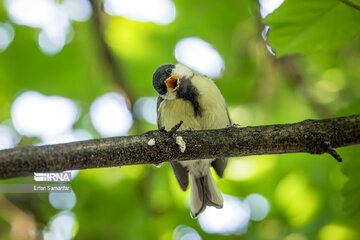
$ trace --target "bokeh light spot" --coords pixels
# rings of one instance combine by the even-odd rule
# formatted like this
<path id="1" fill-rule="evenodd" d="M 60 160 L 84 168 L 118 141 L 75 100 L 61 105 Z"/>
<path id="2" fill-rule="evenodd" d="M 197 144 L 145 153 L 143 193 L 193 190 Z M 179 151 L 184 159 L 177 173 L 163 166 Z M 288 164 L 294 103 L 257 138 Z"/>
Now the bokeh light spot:
<path id="1" fill-rule="evenodd" d="M 287 227 L 284 222 L 278 219 L 274 218 L 268 218 L 258 224 L 258 231 L 261 238 L 258 239 L 271 239 L 273 240 L 282 239 L 283 236 L 286 231 Z"/>
<path id="2" fill-rule="evenodd" d="M 54 0 L 34 0 L 30 1 L 26 0 L 6 0 L 5 3 L 6 8 L 8 11 L 11 18 L 15 23 L 32 27 L 44 28 L 53 21 L 57 14 L 57 5 Z"/>
<path id="3" fill-rule="evenodd" d="M 227 195 L 223 195 L 224 199 L 223 209 L 217 209 L 214 207 L 207 207 L 203 213 L 199 215 L 199 221 L 201 228 L 205 231 L 209 233 L 217 233 L 225 235 L 233 234 L 240 235 L 246 233 L 249 220 L 250 220 L 250 210 L 249 206 L 245 203 L 241 202 L 238 198 L 231 196 Z"/>
<path id="4" fill-rule="evenodd" d="M 16 132 L 11 128 L 5 125 L 0 124 L 0 150 L 3 149 L 11 148 L 15 147 L 18 143 L 20 139 L 20 138 Z"/>
<path id="5" fill-rule="evenodd" d="M 244 202 L 248 204 L 250 208 L 250 216 L 251 220 L 256 221 L 260 221 L 264 219 L 268 214 L 270 210 L 270 205 L 267 199 L 261 195 L 259 194 L 251 194 L 245 198 Z"/>
<path id="6" fill-rule="evenodd" d="M 173 240 L 200 240 L 202 239 L 198 232 L 194 229 L 185 225 L 181 224 L 182 225 L 177 226 L 174 231 L 173 234 Z"/>
<path id="7" fill-rule="evenodd" d="M 27 91 L 18 96 L 13 103 L 11 109 L 11 114 L 13 123 L 16 129 L 21 135 L 30 136 L 38 136 L 42 137 L 58 135 L 69 130 L 78 118 L 78 112 L 76 104 L 70 99 L 58 96 L 46 96 L 34 91 Z"/>
<path id="8" fill-rule="evenodd" d="M 60 52 L 63 48 L 66 42 L 66 35 L 65 35 L 60 32 L 59 33 L 59 34 L 50 35 L 45 31 L 44 30 L 40 32 L 38 40 L 40 49 L 44 54 L 50 55 L 54 55 Z"/>
<path id="9" fill-rule="evenodd" d="M 238 181 L 246 180 L 252 178 L 257 172 L 257 167 L 255 161 L 254 161 L 250 158 L 235 158 L 230 160 L 228 164 L 228 168 L 226 172 L 226 176 L 230 179 Z"/>
<path id="10" fill-rule="evenodd" d="M 66 210 L 70 210 L 75 206 L 76 202 L 76 197 L 73 191 L 72 191 L 68 193 L 66 192 L 62 193 L 58 192 L 50 192 L 49 195 L 49 201 L 52 206 L 57 209 Z"/>
<path id="11" fill-rule="evenodd" d="M 322 228 L 319 232 L 319 240 L 338 240 L 342 239 L 347 240 L 358 239 L 358 237 L 357 233 L 353 230 L 345 226 L 334 224 L 329 224 Z"/>
<path id="12" fill-rule="evenodd" d="M 30 1 L 26 0 L 6 0 L 5 5 L 11 19 L 18 24 L 41 29 L 38 39 L 39 47 L 44 54 L 53 55 L 61 51 L 70 38 L 66 37 L 72 34 L 71 24 L 70 20 L 84 21 L 89 19 L 92 10 L 89 1 L 83 0 L 65 0 L 61 2 L 53 0 L 34 0 Z"/>
<path id="13" fill-rule="evenodd" d="M 81 141 L 91 139 L 94 137 L 86 130 L 82 129 L 76 129 L 74 130 L 70 130 L 63 133 L 59 135 L 53 136 L 45 136 L 41 137 L 42 142 L 39 144 L 37 145 L 43 145 L 54 144 L 72 142 L 77 141 Z"/>
<path id="14" fill-rule="evenodd" d="M 302 226 L 308 222 L 318 209 L 320 204 L 320 200 L 317 192 L 310 186 L 308 178 L 304 174 L 300 173 L 291 173 L 282 179 L 277 186 L 275 190 L 275 197 L 278 204 L 284 211 L 288 217 L 289 222 L 292 226 L 297 227 Z"/>
<path id="15" fill-rule="evenodd" d="M 304 235 L 300 233 L 291 233 L 285 237 L 284 240 L 308 240 L 308 238 Z"/>
<path id="16" fill-rule="evenodd" d="M 0 53 L 2 52 L 10 45 L 14 38 L 15 33 L 13 27 L 8 23 L 0 23 Z"/>
<path id="17" fill-rule="evenodd" d="M 126 135 L 131 127 L 133 122 L 132 115 L 128 109 L 125 100 L 123 96 L 117 93 L 112 92 L 101 96 L 94 100 L 95 101 L 91 104 L 90 113 L 90 117 L 93 124 L 96 129 L 102 136 L 107 137 L 113 136 Z"/>
<path id="18" fill-rule="evenodd" d="M 260 13 L 262 17 L 263 18 L 264 18 L 268 15 L 274 11 L 279 7 L 280 7 L 284 0 L 259 0 L 260 6 Z M 265 25 L 265 26 L 262 32 L 262 36 L 265 41 L 266 41 L 267 37 L 267 34 L 269 30 L 269 26 Z M 275 53 L 270 45 L 266 43 L 266 47 L 269 52 L 273 55 L 275 55 Z"/>
<path id="19" fill-rule="evenodd" d="M 264 18 L 269 14 L 271 13 L 279 7 L 280 7 L 284 0 L 259 0 L 260 6 L 260 12 L 262 17 Z"/>
<path id="20" fill-rule="evenodd" d="M 157 123 L 157 114 L 156 110 L 157 102 L 157 97 L 142 97 L 137 100 L 134 105 L 134 111 L 135 117 L 146 121 L 152 124 L 156 125 Z"/>
<path id="21" fill-rule="evenodd" d="M 174 3 L 170 0 L 105 0 L 105 10 L 108 14 L 112 15 L 121 16 L 137 21 L 144 22 L 153 22 L 162 25 L 169 24 L 174 20 L 176 15 L 176 11 Z"/>
<path id="22" fill-rule="evenodd" d="M 275 166 L 277 157 L 273 155 L 265 155 L 261 156 L 234 157 L 230 160 L 228 164 L 227 170 L 225 171 L 226 177 L 232 180 L 239 181 L 248 181 L 256 179 L 263 178 L 267 177 L 267 173 L 269 173 Z"/>
<path id="23" fill-rule="evenodd" d="M 73 238 L 76 233 L 75 229 L 77 225 L 77 224 L 74 213 L 73 213 L 69 211 L 63 211 L 52 217 L 48 224 L 47 228 L 43 231 L 43 236 L 44 240 L 68 240 L 73 239 Z"/>
<path id="24" fill-rule="evenodd" d="M 324 104 L 328 104 L 334 101 L 338 98 L 339 98 L 340 92 L 344 87 L 345 85 L 345 78 L 344 74 L 340 69 L 334 68 L 333 69 L 329 69 L 323 73 L 319 81 L 310 90 L 311 93 L 314 98 L 317 101 Z"/>
<path id="25" fill-rule="evenodd" d="M 196 37 L 191 37 L 180 40 L 176 45 L 175 52 L 175 56 L 178 61 L 186 65 L 202 74 L 206 75 L 212 78 L 216 78 L 221 76 L 224 68 L 224 62 L 221 56 L 212 46 L 212 45 L 201 39 Z"/>
<path id="26" fill-rule="evenodd" d="M 92 11 L 90 1 L 86 0 L 65 0 L 62 2 L 62 6 L 70 19 L 77 21 L 85 21 L 89 19 L 91 15 Z"/>

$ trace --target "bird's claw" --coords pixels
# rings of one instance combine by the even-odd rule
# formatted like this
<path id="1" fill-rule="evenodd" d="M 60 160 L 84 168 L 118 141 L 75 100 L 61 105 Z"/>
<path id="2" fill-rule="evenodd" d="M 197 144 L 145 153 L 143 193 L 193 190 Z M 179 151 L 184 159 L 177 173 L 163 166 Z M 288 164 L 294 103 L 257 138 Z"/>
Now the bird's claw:
<path id="1" fill-rule="evenodd" d="M 173 127 L 168 131 L 167 130 L 167 134 L 169 137 L 173 137 L 176 131 L 180 128 L 183 123 L 183 121 L 181 121 Z"/>
<path id="2" fill-rule="evenodd" d="M 234 124 L 228 125 L 228 128 L 238 128 L 241 126 L 239 124 L 233 123 Z"/>
<path id="3" fill-rule="evenodd" d="M 158 131 L 162 133 L 166 133 L 168 137 L 172 137 L 176 134 L 175 133 L 180 127 L 183 123 L 183 121 L 180 121 L 179 123 L 174 126 L 168 131 L 166 131 L 165 127 L 158 128 L 160 129 Z"/>
<path id="4" fill-rule="evenodd" d="M 163 164 L 163 162 L 159 162 L 161 163 L 153 163 L 154 166 L 158 168 L 160 168 Z"/>

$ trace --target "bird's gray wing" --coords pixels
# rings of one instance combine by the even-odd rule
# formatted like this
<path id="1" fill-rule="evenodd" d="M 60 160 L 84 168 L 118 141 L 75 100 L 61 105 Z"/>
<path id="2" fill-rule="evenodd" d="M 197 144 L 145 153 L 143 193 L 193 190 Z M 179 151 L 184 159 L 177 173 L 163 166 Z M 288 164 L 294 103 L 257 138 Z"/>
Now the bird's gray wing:
<path id="1" fill-rule="evenodd" d="M 221 178 L 223 177 L 223 174 L 226 167 L 227 166 L 228 158 L 215 158 L 213 162 L 211 164 L 218 176 Z M 228 109 L 227 112 L 229 122 L 228 124 L 229 128 L 232 124 L 231 120 L 229 116 Z"/>
<path id="2" fill-rule="evenodd" d="M 183 191 L 186 191 L 187 187 L 189 183 L 188 172 L 188 170 L 179 163 L 175 161 L 171 161 L 173 162 L 170 162 L 172 168 L 178 182 L 180 186 Z M 161 117 L 159 110 L 160 105 L 163 100 L 161 97 L 158 97 L 157 104 L 157 122 L 159 130 L 163 125 L 161 122 Z"/>
<path id="3" fill-rule="evenodd" d="M 189 183 L 188 172 L 189 171 L 178 162 L 177 161 L 173 161 L 171 162 L 170 163 L 172 168 L 175 174 L 177 180 L 180 186 L 183 191 L 186 191 L 187 187 Z"/>
<path id="4" fill-rule="evenodd" d="M 215 158 L 215 159 L 211 164 L 218 176 L 221 178 L 223 177 L 223 174 L 227 164 L 228 160 L 228 158 Z"/>
<path id="5" fill-rule="evenodd" d="M 161 116 L 159 111 L 159 107 L 161 103 L 163 100 L 164 99 L 159 96 L 157 100 L 156 113 L 157 111 L 157 122 L 158 128 L 159 130 L 162 126 L 163 128 L 161 121 L 160 123 Z"/>

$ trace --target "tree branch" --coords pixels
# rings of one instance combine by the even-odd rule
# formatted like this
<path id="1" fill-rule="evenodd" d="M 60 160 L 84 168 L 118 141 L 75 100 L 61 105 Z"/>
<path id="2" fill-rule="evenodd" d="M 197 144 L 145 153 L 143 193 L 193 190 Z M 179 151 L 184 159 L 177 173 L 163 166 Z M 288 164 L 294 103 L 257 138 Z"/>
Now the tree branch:
<path id="1" fill-rule="evenodd" d="M 350 0 L 340 0 L 340 1 L 349 6 L 360 11 L 360 6 Z"/>
<path id="2" fill-rule="evenodd" d="M 103 1 L 89 0 L 93 11 L 93 15 L 92 19 L 94 30 L 94 36 L 97 42 L 100 54 L 102 66 L 105 72 L 110 74 L 109 75 L 116 87 L 115 88 L 119 93 L 123 95 L 126 100 L 127 108 L 133 113 L 133 106 L 137 98 L 138 98 L 129 83 L 129 79 L 126 79 L 124 71 L 121 66 L 118 62 L 113 52 L 107 42 L 104 30 L 105 29 L 104 16 L 102 9 L 103 5 Z M 132 128 L 134 133 L 141 133 L 141 128 L 139 125 L 139 121 L 134 117 L 134 122 Z"/>
<path id="3" fill-rule="evenodd" d="M 104 29 L 104 25 L 100 10 L 98 1 L 94 0 L 89 0 L 92 7 L 93 13 L 93 24 L 95 32 L 95 37 L 97 38 L 99 50 L 102 56 L 103 64 L 104 69 L 109 71 L 111 75 L 111 78 L 117 87 L 118 91 L 131 103 L 127 103 L 130 110 L 132 109 L 132 104 L 134 103 L 135 99 L 131 90 L 128 84 L 124 75 L 124 72 L 121 67 L 117 62 L 115 57 L 105 39 Z"/>
<path id="4" fill-rule="evenodd" d="M 30 146 L 4 150 L 0 151 L 0 179 L 30 175 L 34 172 L 43 172 L 60 171 L 72 169 L 81 169 L 143 164 L 158 164 L 165 161 L 199 159 L 205 159 L 217 157 L 228 157 L 254 155 L 292 153 L 302 152 L 314 154 L 330 153 L 333 157 L 337 155 L 334 148 L 342 147 L 356 144 L 360 144 L 360 115 L 320 120 L 307 120 L 292 124 L 272 125 L 240 128 L 232 127 L 214 130 L 186 131 L 175 132 L 175 136 L 181 136 L 186 145 L 186 150 L 182 153 L 173 136 L 171 137 L 164 131 L 152 131 L 139 135 L 99 139 L 44 146 Z"/>

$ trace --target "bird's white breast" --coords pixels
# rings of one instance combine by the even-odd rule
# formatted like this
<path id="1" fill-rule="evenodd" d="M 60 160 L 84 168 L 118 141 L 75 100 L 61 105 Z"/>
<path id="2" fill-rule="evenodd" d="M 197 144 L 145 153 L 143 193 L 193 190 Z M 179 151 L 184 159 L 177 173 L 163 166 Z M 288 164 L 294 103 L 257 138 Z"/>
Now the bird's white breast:
<path id="1" fill-rule="evenodd" d="M 201 129 L 200 125 L 197 118 L 195 116 L 194 110 L 190 102 L 182 99 L 176 99 L 172 100 L 163 100 L 160 105 L 158 111 L 161 113 L 159 121 L 161 125 L 167 130 L 171 130 L 170 129 L 181 121 L 184 121 L 180 129 L 185 129 L 190 128 L 198 130 Z"/>

